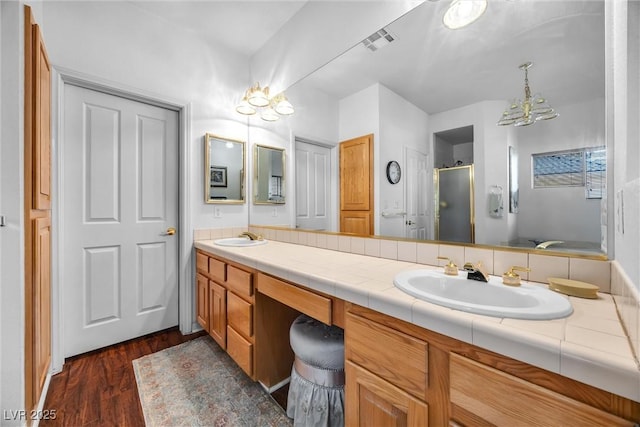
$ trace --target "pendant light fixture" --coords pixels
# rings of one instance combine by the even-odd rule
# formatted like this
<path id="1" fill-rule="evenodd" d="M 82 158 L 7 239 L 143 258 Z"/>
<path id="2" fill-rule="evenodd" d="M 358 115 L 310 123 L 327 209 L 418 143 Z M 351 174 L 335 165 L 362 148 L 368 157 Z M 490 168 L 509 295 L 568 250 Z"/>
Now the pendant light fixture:
<path id="1" fill-rule="evenodd" d="M 500 126 L 512 125 L 517 126 L 527 126 L 535 123 L 536 121 L 553 119 L 560 115 L 548 104 L 546 99 L 539 94 L 531 95 L 528 78 L 528 71 L 532 66 L 533 62 L 526 62 L 518 67 L 525 72 L 524 89 L 525 95 L 523 100 L 514 100 L 509 103 L 497 124 Z"/>

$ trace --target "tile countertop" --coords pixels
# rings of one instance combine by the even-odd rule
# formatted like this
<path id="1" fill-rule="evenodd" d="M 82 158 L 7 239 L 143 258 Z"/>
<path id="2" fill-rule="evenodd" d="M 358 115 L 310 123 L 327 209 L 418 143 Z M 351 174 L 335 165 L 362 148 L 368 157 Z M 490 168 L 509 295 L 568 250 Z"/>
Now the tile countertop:
<path id="1" fill-rule="evenodd" d="M 640 402 L 640 369 L 621 324 L 612 297 L 601 292 L 598 299 L 585 299 L 569 297 L 575 312 L 567 318 L 554 320 L 521 320 L 477 315 L 443 307 L 417 299 L 397 289 L 392 282 L 398 272 L 410 269 L 443 269 L 438 267 L 366 256 L 294 244 L 270 241 L 265 245 L 250 247 L 226 247 L 215 245 L 212 239 L 194 242 L 195 247 L 304 286 L 380 312 L 448 336 L 504 355 Z M 528 282 L 540 286 L 546 285 Z"/>

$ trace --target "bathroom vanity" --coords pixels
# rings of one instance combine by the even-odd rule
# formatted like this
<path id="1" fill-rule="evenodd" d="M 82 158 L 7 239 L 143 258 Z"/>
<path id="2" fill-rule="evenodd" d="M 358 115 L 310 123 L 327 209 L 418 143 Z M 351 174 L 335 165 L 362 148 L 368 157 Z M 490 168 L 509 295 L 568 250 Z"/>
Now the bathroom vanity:
<path id="1" fill-rule="evenodd" d="M 636 363 L 621 367 L 588 354 L 583 355 L 593 370 L 568 376 L 541 363 L 528 363 L 527 357 L 508 357 L 502 349 L 504 343 L 527 352 L 546 354 L 544 337 L 524 334 L 520 336 L 497 319 L 463 313 L 425 303 L 424 310 L 429 313 L 431 327 L 415 320 L 414 300 L 395 289 L 380 293 L 388 275 L 409 268 L 410 264 L 392 261 L 376 262 L 375 258 L 273 241 L 265 245 L 249 248 L 216 246 L 212 241 L 196 241 L 198 321 L 252 379 L 259 381 L 268 389 L 276 389 L 289 375 L 294 357 L 288 343 L 289 325 L 301 312 L 329 324 L 335 324 L 345 329 L 346 425 L 408 425 L 412 426 L 505 425 L 556 426 L 560 425 L 631 426 L 640 421 L 640 400 L 634 393 L 640 393 L 640 373 Z M 494 345 L 477 345 L 470 331 L 468 340 L 456 332 L 468 321 L 469 328 L 476 322 L 495 334 Z M 620 375 L 630 379 L 617 390 L 595 379 L 600 376 Z M 380 279 L 367 282 L 355 278 L 359 266 Z M 569 361 L 558 356 L 558 364 Z"/>

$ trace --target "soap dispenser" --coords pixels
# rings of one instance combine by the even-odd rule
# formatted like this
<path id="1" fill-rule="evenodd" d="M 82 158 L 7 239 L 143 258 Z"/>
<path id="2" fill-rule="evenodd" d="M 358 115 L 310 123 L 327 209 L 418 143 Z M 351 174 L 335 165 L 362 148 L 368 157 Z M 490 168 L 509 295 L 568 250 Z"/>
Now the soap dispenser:
<path id="1" fill-rule="evenodd" d="M 503 279 L 503 284 L 510 286 L 521 286 L 521 276 L 514 272 L 517 271 L 530 272 L 531 270 L 529 268 L 517 266 L 512 266 L 509 271 L 504 273 L 502 277 Z"/>
<path id="2" fill-rule="evenodd" d="M 446 275 L 457 276 L 458 274 L 458 270 L 457 266 L 452 260 L 447 257 L 438 256 L 438 259 L 447 260 L 448 262 L 444 267 L 444 272 Z"/>

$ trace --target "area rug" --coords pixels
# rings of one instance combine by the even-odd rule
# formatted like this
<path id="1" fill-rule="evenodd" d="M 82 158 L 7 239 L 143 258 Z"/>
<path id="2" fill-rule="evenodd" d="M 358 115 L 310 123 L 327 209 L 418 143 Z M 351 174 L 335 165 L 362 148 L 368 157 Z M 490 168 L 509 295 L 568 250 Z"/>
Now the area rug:
<path id="1" fill-rule="evenodd" d="M 278 405 L 260 385 L 252 381 L 218 345 L 206 336 L 133 360 L 133 365 L 146 425 L 150 427 L 173 426 L 237 426 L 241 427 L 290 426 L 292 422 Z"/>

